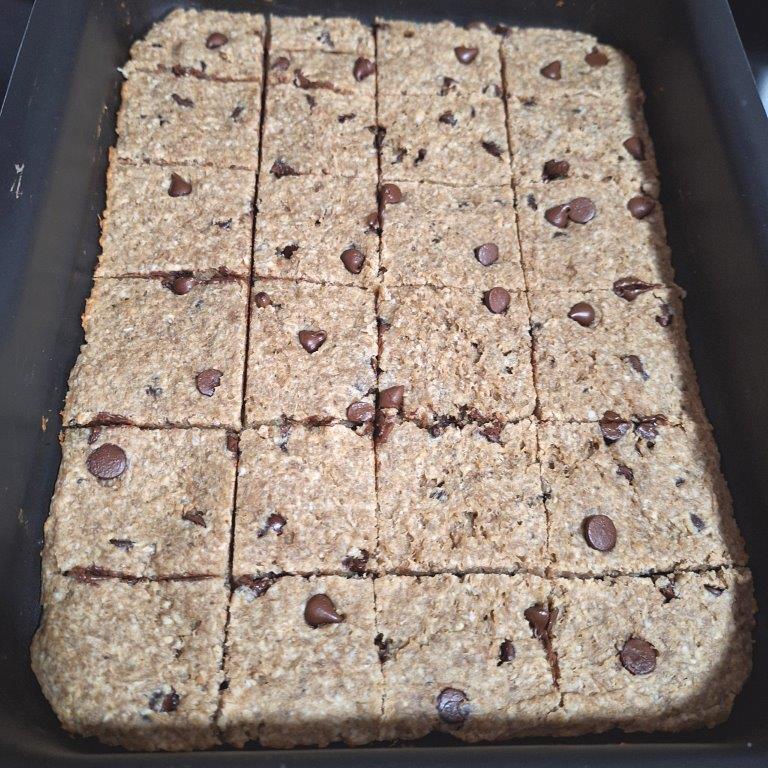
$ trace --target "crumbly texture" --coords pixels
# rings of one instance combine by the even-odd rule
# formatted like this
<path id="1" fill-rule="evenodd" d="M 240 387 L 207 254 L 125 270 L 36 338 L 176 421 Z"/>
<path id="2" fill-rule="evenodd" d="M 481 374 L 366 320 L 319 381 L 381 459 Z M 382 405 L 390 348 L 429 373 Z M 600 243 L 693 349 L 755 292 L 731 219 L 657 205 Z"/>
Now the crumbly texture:
<path id="1" fill-rule="evenodd" d="M 685 416 L 700 417 L 701 407 L 685 335 L 683 312 L 678 292 L 673 289 L 651 288 L 629 302 L 611 290 L 562 292 L 534 291 L 530 293 L 535 375 L 540 414 L 544 420 L 594 421 L 602 417 L 605 411 L 614 411 L 626 417 L 660 414 L 675 422 Z M 595 320 L 587 328 L 569 317 L 573 307 L 587 303 L 594 312 Z"/>
<path id="2" fill-rule="evenodd" d="M 512 189 L 504 188 L 451 187 L 427 183 L 401 182 L 398 186 L 402 194 L 402 202 L 384 208 L 381 261 L 384 282 L 391 285 L 428 285 L 476 290 L 487 290 L 500 284 L 516 290 L 525 289 L 520 257 Z M 478 249 L 485 244 L 495 245 L 498 250 L 497 261 L 484 266 L 478 258 Z"/>
<path id="3" fill-rule="evenodd" d="M 626 731 L 674 731 L 697 726 L 713 727 L 727 718 L 735 697 L 751 670 L 751 632 L 755 607 L 750 573 L 742 568 L 698 573 L 686 573 L 654 579 L 558 580 L 553 600 L 560 610 L 552 632 L 560 669 L 559 686 L 563 701 L 555 723 L 562 734 L 598 731 L 618 727 Z M 629 638 L 639 638 L 651 644 L 656 652 L 655 669 L 647 674 L 631 674 L 622 664 L 618 654 Z"/>
<path id="4" fill-rule="evenodd" d="M 445 731 L 464 741 L 497 740 L 540 732 L 549 714 L 558 708 L 559 698 L 543 643 L 535 637 L 523 613 L 534 604 L 547 605 L 550 589 L 549 582 L 534 576 L 509 576 L 486 574 L 458 577 L 451 575 L 412 578 L 387 576 L 376 580 L 377 627 L 384 656 L 382 667 L 385 685 L 382 739 L 414 739 L 433 731 Z M 438 715 L 437 703 L 443 690 L 454 689 L 463 693 L 468 701 L 463 722 L 447 722 Z M 514 659 L 500 664 L 501 645 L 509 640 L 514 648 Z"/>
<path id="5" fill-rule="evenodd" d="M 505 422 L 531 415 L 535 406 L 528 328 L 528 307 L 524 294 L 510 292 L 510 305 L 505 313 L 493 314 L 483 302 L 483 292 L 425 287 L 414 288 L 386 288 L 381 292 L 378 307 L 381 338 L 379 390 L 398 385 L 405 386 L 403 412 L 406 417 L 425 425 L 440 423 L 441 417 L 462 420 Z"/>
<path id="6" fill-rule="evenodd" d="M 373 444 L 370 435 L 360 435 L 344 424 L 310 428 L 288 425 L 247 430 L 241 435 L 235 544 L 233 570 L 234 576 L 289 572 L 306 574 L 318 571 L 347 575 L 374 566 L 368 560 L 376 548 L 377 535 Z"/>
<path id="7" fill-rule="evenodd" d="M 224 430 L 142 430 L 130 427 L 66 430 L 62 444 L 63 457 L 45 533 L 45 554 L 56 571 L 95 568 L 133 577 L 154 577 L 216 575 L 224 577 L 228 571 L 230 529 L 235 483 L 235 453 L 228 449 Z M 101 480 L 88 470 L 88 457 L 105 445 L 116 445 L 126 453 L 126 468 L 119 477 Z"/>
<path id="8" fill-rule="evenodd" d="M 395 427 L 386 440 L 377 446 L 379 522 L 379 558 L 383 571 L 399 573 L 420 573 L 448 571 L 508 571 L 541 569 L 545 561 L 546 523 L 539 468 L 536 455 L 536 428 L 529 419 L 500 429 L 471 425 L 430 431 L 405 422 Z"/>
<path id="9" fill-rule="evenodd" d="M 247 286 L 238 280 L 216 281 L 194 286 L 187 294 L 177 295 L 158 279 L 118 279 L 96 279 L 83 316 L 85 342 L 71 374 L 63 419 L 65 425 L 72 426 L 119 420 L 142 426 L 219 426 L 238 429 L 240 423 L 246 335 Z M 203 395 L 196 384 L 199 373 L 211 369 L 221 372 L 221 382 L 210 397 Z"/>
<path id="10" fill-rule="evenodd" d="M 164 165 L 175 164 L 251 169 L 258 169 L 259 128 L 261 104 L 261 82 L 216 82 L 190 77 L 176 77 L 172 75 L 136 72 L 123 84 L 121 108 L 118 113 L 117 126 L 118 139 L 117 150 L 118 157 L 135 163 L 146 162 Z"/>
<path id="11" fill-rule="evenodd" d="M 607 94 L 634 94 L 643 99 L 634 65 L 624 53 L 611 46 L 599 42 L 594 36 L 565 30 L 542 28 L 513 28 L 505 38 L 501 46 L 506 88 L 511 95 L 535 96 L 539 99 L 556 99 L 565 94 L 590 94 L 603 97 L 607 101 L 611 98 Z M 542 75 L 541 70 L 556 61 L 560 62 L 560 78 L 554 79 Z M 601 65 L 590 64 L 585 58 L 595 48 L 607 58 L 606 63 Z"/>
<path id="12" fill-rule="evenodd" d="M 379 266 L 379 238 L 375 228 L 367 222 L 368 215 L 377 212 L 376 187 L 374 178 L 357 177 L 343 178 L 332 176 L 277 176 L 270 173 L 262 175 L 259 187 L 258 212 L 254 242 L 254 273 L 260 277 L 284 278 L 346 285 L 371 286 L 377 281 Z M 341 255 L 351 248 L 363 253 L 364 261 L 358 272 L 350 271 L 342 261 Z"/>
<path id="13" fill-rule="evenodd" d="M 320 17 L 316 16 L 286 17 L 271 15 L 271 48 L 289 51 L 318 51 L 338 54 L 343 53 L 374 58 L 374 40 L 371 27 L 356 19 L 343 17 Z"/>
<path id="14" fill-rule="evenodd" d="M 373 586 L 370 580 L 329 576 L 320 578 L 282 577 L 259 597 L 247 585 L 236 589 L 232 597 L 226 655 L 225 674 L 229 684 L 224 694 L 219 724 L 227 743 L 242 746 L 249 741 L 258 741 L 262 746 L 284 748 L 303 745 L 325 745 L 342 741 L 351 745 L 362 744 L 376 739 L 381 715 L 383 684 L 375 639 Z M 344 621 L 313 627 L 304 620 L 306 602 L 315 594 L 326 594 Z"/>
<path id="15" fill-rule="evenodd" d="M 578 94 L 563 94 L 556 99 L 539 101 L 535 97 L 513 96 L 508 99 L 508 121 L 515 186 L 523 187 L 546 180 L 544 165 L 550 161 L 566 161 L 569 165 L 568 178 L 594 181 L 613 180 L 620 184 L 640 189 L 656 198 L 659 194 L 654 151 L 641 110 L 627 92 L 619 88 L 619 93 L 607 103 L 604 95 Z M 642 159 L 633 157 L 623 143 L 634 137 L 642 141 Z M 550 181 L 555 192 L 560 185 L 558 179 Z"/>
<path id="16" fill-rule="evenodd" d="M 181 271 L 204 273 L 220 269 L 246 278 L 250 273 L 250 259 L 255 173 L 247 171 L 177 166 L 129 165 L 115 161 L 114 154 L 107 176 L 107 205 L 102 225 L 101 252 L 96 276 L 107 277 Z M 173 173 L 192 185 L 189 195 L 171 196 Z"/>
<path id="17" fill-rule="evenodd" d="M 254 425 L 278 421 L 284 417 L 300 421 L 310 419 L 316 422 L 330 419 L 345 420 L 347 407 L 355 401 L 373 402 L 376 381 L 375 362 L 377 351 L 376 324 L 373 294 L 354 287 L 328 286 L 273 280 L 256 280 L 253 291 L 248 369 L 245 393 L 247 424 Z M 298 334 L 303 331 L 325 331 L 326 339 L 316 351 L 310 353 L 302 345 Z M 256 303 L 258 293 L 267 293 L 272 301 L 269 306 L 259 307 Z"/>
<path id="18" fill-rule="evenodd" d="M 631 276 L 652 283 L 668 284 L 672 282 L 672 271 L 661 209 L 657 202 L 654 211 L 643 219 L 635 219 L 627 208 L 628 201 L 641 193 L 638 189 L 612 182 L 573 178 L 554 182 L 541 182 L 517 188 L 519 230 L 523 264 L 529 288 L 556 291 L 575 289 L 610 289 L 615 280 Z M 594 218 L 585 224 L 570 221 L 565 228 L 554 226 L 545 217 L 547 210 L 583 196 L 592 201 L 596 210 Z"/>
<path id="19" fill-rule="evenodd" d="M 216 11 L 205 11 L 176 9 L 160 22 L 151 27 L 145 38 L 136 41 L 131 47 L 130 59 L 122 71 L 130 78 L 134 72 L 146 72 L 150 73 L 180 71 L 194 77 L 216 80 L 260 80 L 262 74 L 263 44 L 265 33 L 265 20 L 262 15 Z"/>
<path id="20" fill-rule="evenodd" d="M 217 713 L 228 591 L 221 580 L 131 583 L 114 580 L 83 581 L 56 575 L 45 584 L 43 619 L 31 647 L 32 665 L 44 693 L 67 731 L 86 736 L 97 736 L 102 742 L 135 750 L 185 750 L 209 748 L 219 742 L 213 719 Z"/>
<path id="21" fill-rule="evenodd" d="M 287 164 L 295 173 L 344 177 L 361 176 L 371 182 L 377 177 L 375 79 L 373 75 L 357 81 L 353 73 L 356 60 L 355 55 L 280 51 L 273 48 L 271 52 L 263 136 L 263 173 L 269 172 L 276 161 Z"/>
<path id="22" fill-rule="evenodd" d="M 655 435 L 643 436 L 643 428 L 636 425 L 614 443 L 606 444 L 598 424 L 544 424 L 539 427 L 541 470 L 549 526 L 548 537 L 552 572 L 563 575 L 638 574 L 746 563 L 746 556 L 734 519 L 725 483 L 719 469 L 719 457 L 710 431 L 690 421 L 679 426 L 657 425 Z M 588 543 L 584 528 L 587 517 L 595 515 L 608 515 L 616 529 L 615 546 L 609 551 L 594 549 Z"/>
<path id="23" fill-rule="evenodd" d="M 378 22 L 377 27 L 379 89 L 384 101 L 400 102 L 401 96 L 417 96 L 437 101 L 447 109 L 454 103 L 472 97 L 500 98 L 501 93 L 500 38 L 483 25 L 469 29 L 457 26 L 450 22 L 426 23 L 384 20 Z M 478 50 L 472 61 L 464 63 L 458 59 L 456 47 Z"/>
<path id="24" fill-rule="evenodd" d="M 379 103 L 379 122 L 386 130 L 383 140 L 381 158 L 381 177 L 383 182 L 414 181 L 427 181 L 454 186 L 489 187 L 508 187 L 511 176 L 503 100 L 496 98 L 479 98 L 472 100 L 456 100 L 446 104 L 441 100 L 415 95 Z"/>

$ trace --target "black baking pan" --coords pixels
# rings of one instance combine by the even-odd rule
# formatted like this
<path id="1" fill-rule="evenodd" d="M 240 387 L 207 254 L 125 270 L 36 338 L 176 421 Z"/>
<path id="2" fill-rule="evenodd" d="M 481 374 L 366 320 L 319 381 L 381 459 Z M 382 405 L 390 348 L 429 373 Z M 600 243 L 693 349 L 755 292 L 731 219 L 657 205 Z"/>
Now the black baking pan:
<path id="1" fill-rule="evenodd" d="M 0 116 L 0 732 L 0 765 L 5 766 L 363 766 L 656 766 L 768 766 L 768 642 L 765 599 L 768 572 L 768 125 L 726 0 L 319 0 L 217 3 L 134 0 L 36 0 Z M 43 526 L 58 467 L 60 416 L 67 378 L 82 339 L 80 317 L 98 251 L 99 215 L 104 207 L 107 148 L 112 144 L 121 78 L 117 67 L 125 61 L 130 43 L 173 7 L 182 5 L 300 14 L 354 15 L 371 22 L 374 16 L 554 26 L 590 32 L 628 52 L 637 63 L 647 97 L 646 113 L 655 140 L 677 280 L 688 292 L 686 315 L 694 360 L 753 567 L 759 605 L 754 671 L 728 722 L 715 729 L 662 736 L 609 734 L 578 739 L 525 741 L 487 746 L 463 746 L 441 736 L 414 745 L 279 752 L 259 749 L 174 755 L 131 754 L 65 735 L 42 696 L 29 667 L 29 644 L 39 619 L 39 556 Z"/>

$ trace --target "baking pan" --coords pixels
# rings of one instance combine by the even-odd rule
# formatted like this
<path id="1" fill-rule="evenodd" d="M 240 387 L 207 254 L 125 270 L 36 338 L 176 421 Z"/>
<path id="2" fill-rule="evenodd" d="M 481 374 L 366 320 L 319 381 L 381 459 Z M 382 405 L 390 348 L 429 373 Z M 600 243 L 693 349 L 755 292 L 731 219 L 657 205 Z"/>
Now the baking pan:
<path id="1" fill-rule="evenodd" d="M 768 447 L 768 126 L 726 0 L 407 0 L 275 0 L 271 2 L 188 2 L 137 0 L 36 0 L 0 116 L 0 590 L 0 766 L 221 766 L 473 766 L 530 765 L 756 766 L 768 764 L 768 639 L 764 598 L 768 577 Z M 490 746 L 462 746 L 446 737 L 431 737 L 416 745 L 277 752 L 259 749 L 174 755 L 129 754 L 65 735 L 42 696 L 30 670 L 28 646 L 39 619 L 39 556 L 43 527 L 59 461 L 58 431 L 67 377 L 82 340 L 80 317 L 98 251 L 99 215 L 104 205 L 107 150 L 112 143 L 121 78 L 116 68 L 125 61 L 130 42 L 177 5 L 300 14 L 355 15 L 370 23 L 374 16 L 556 26 L 589 32 L 629 53 L 636 60 L 647 97 L 646 112 L 656 147 L 677 281 L 688 290 L 685 318 L 704 400 L 716 433 L 739 524 L 747 542 L 759 605 L 754 671 L 728 722 L 715 729 L 662 736 L 607 734 L 579 739 L 522 741 Z"/>

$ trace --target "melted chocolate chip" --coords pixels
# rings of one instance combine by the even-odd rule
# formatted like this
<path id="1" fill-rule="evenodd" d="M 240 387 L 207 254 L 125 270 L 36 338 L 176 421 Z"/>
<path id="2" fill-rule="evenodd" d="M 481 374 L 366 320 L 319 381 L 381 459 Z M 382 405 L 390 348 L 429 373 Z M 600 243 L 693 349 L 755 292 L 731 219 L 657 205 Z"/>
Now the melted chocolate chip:
<path id="1" fill-rule="evenodd" d="M 326 332 L 322 330 L 303 330 L 298 333 L 299 341 L 302 347 L 310 354 L 315 352 L 325 343 L 327 336 Z"/>
<path id="2" fill-rule="evenodd" d="M 402 202 L 402 193 L 400 189 L 396 184 L 388 183 L 381 186 L 380 195 L 382 204 L 386 205 L 391 204 L 396 204 Z"/>
<path id="3" fill-rule="evenodd" d="M 353 119 L 356 117 L 356 113 L 346 113 L 338 116 L 338 122 L 341 124 Z"/>
<path id="4" fill-rule="evenodd" d="M 335 623 L 339 623 L 343 621 L 343 617 L 338 613 L 332 600 L 328 595 L 320 593 L 310 597 L 306 603 L 304 611 L 304 618 L 307 624 L 314 628 Z"/>
<path id="5" fill-rule="evenodd" d="M 389 660 L 391 657 L 392 640 L 388 638 L 385 639 L 382 633 L 378 633 L 374 639 L 374 643 L 377 647 L 379 660 L 382 664 Z"/>
<path id="6" fill-rule="evenodd" d="M 278 159 L 273 164 L 270 171 L 276 178 L 282 178 L 286 176 L 298 176 L 299 174 L 289 165 L 285 161 Z"/>
<path id="7" fill-rule="evenodd" d="M 655 317 L 656 322 L 661 326 L 666 328 L 672 324 L 674 317 L 671 308 L 668 304 L 664 303 L 661 306 L 661 314 Z"/>
<path id="8" fill-rule="evenodd" d="M 283 530 L 287 523 L 287 520 L 281 515 L 277 513 L 273 513 L 268 516 L 264 526 L 259 531 L 257 535 L 260 538 L 271 532 L 275 533 L 278 537 L 283 534 Z"/>
<path id="9" fill-rule="evenodd" d="M 660 414 L 645 416 L 638 416 L 635 426 L 635 433 L 639 435 L 642 439 L 652 442 L 658 437 L 658 427 L 667 423 L 667 418 Z"/>
<path id="10" fill-rule="evenodd" d="M 659 284 L 650 284 L 638 278 L 630 276 L 625 278 L 620 278 L 613 283 L 613 290 L 615 294 L 627 301 L 632 301 L 645 292 L 660 287 Z"/>
<path id="11" fill-rule="evenodd" d="M 629 467 L 623 464 L 618 464 L 617 467 L 616 474 L 620 476 L 625 478 L 631 485 L 634 480 L 634 475 L 633 470 Z"/>
<path id="12" fill-rule="evenodd" d="M 601 67 L 607 65 L 608 61 L 608 57 L 596 47 L 593 47 L 591 51 L 585 55 L 585 62 L 592 67 Z"/>
<path id="13" fill-rule="evenodd" d="M 171 687 L 169 693 L 162 690 L 157 690 L 150 695 L 148 705 L 151 710 L 157 713 L 168 713 L 173 712 L 178 708 L 180 701 L 180 695 Z"/>
<path id="14" fill-rule="evenodd" d="M 706 525 L 702 518 L 694 513 L 690 513 L 690 519 L 693 525 L 697 532 L 703 531 L 706 527 Z"/>
<path id="15" fill-rule="evenodd" d="M 276 581 L 278 579 L 271 573 L 262 577 L 255 577 L 247 575 L 240 576 L 235 583 L 236 588 L 244 588 L 250 591 L 253 597 L 257 598 L 263 596 Z"/>
<path id="16" fill-rule="evenodd" d="M 540 69 L 540 74 L 546 78 L 553 80 L 561 80 L 561 63 L 559 60 L 555 60 Z"/>
<path id="17" fill-rule="evenodd" d="M 208 37 L 205 44 L 208 49 L 217 49 L 225 45 L 228 41 L 228 37 L 222 33 L 218 32 L 212 32 Z"/>
<path id="18" fill-rule="evenodd" d="M 182 513 L 182 519 L 189 522 L 201 527 L 206 528 L 207 526 L 205 518 L 202 512 L 197 510 L 193 511 L 186 511 Z"/>
<path id="19" fill-rule="evenodd" d="M 592 325 L 595 319 L 595 314 L 594 309 L 588 302 L 579 302 L 572 306 L 568 313 L 568 317 L 576 322 L 583 327 L 588 327 Z"/>
<path id="20" fill-rule="evenodd" d="M 711 594 L 717 597 L 721 596 L 725 590 L 724 588 L 711 585 L 705 585 L 705 589 Z"/>
<path id="21" fill-rule="evenodd" d="M 470 714 L 468 698 L 464 692 L 455 688 L 448 687 L 441 691 L 436 700 L 437 713 L 440 719 L 444 722 L 451 725 L 461 725 L 466 721 Z"/>
<path id="22" fill-rule="evenodd" d="M 264 308 L 271 305 L 272 303 L 271 299 L 268 293 L 264 292 L 257 292 L 254 297 L 254 301 L 255 305 L 259 308 Z"/>
<path id="23" fill-rule="evenodd" d="M 628 363 L 633 370 L 640 375 L 643 380 L 646 381 L 650 378 L 649 374 L 645 370 L 642 361 L 637 355 L 626 355 L 621 358 L 624 362 Z"/>
<path id="24" fill-rule="evenodd" d="M 649 215 L 655 208 L 655 201 L 650 197 L 643 195 L 639 195 L 630 199 L 627 204 L 627 208 L 635 219 L 642 219 Z"/>
<path id="25" fill-rule="evenodd" d="M 497 158 L 501 158 L 503 151 L 501 147 L 494 141 L 490 141 L 482 140 L 481 144 L 485 151 Z"/>
<path id="26" fill-rule="evenodd" d="M 223 372 L 217 369 L 206 369 L 197 374 L 196 379 L 196 385 L 199 393 L 207 397 L 213 397 L 215 390 L 221 383 L 221 377 L 224 375 Z"/>
<path id="27" fill-rule="evenodd" d="M 550 159 L 544 164 L 542 178 L 545 181 L 549 181 L 567 178 L 570 170 L 570 165 L 568 161 L 564 160 L 560 160 Z"/>
<path id="28" fill-rule="evenodd" d="M 498 246 L 494 243 L 485 243 L 474 249 L 476 260 L 482 265 L 487 267 L 497 262 L 499 257 L 499 251 Z"/>
<path id="29" fill-rule="evenodd" d="M 197 282 L 192 275 L 184 274 L 175 277 L 171 280 L 168 286 L 173 293 L 177 295 L 185 295 L 189 293 Z"/>
<path id="30" fill-rule="evenodd" d="M 126 552 L 130 552 L 134 546 L 134 542 L 128 539 L 124 539 L 110 538 L 109 543 L 117 548 L 122 550 Z"/>
<path id="31" fill-rule="evenodd" d="M 359 274 L 362 270 L 366 257 L 359 249 L 352 247 L 343 251 L 340 258 L 347 271 L 353 274 Z"/>
<path id="32" fill-rule="evenodd" d="M 660 592 L 664 598 L 665 603 L 669 602 L 673 599 L 678 598 L 675 589 L 674 584 L 669 584 L 659 588 Z"/>
<path id="33" fill-rule="evenodd" d="M 653 645 L 643 639 L 636 637 L 630 637 L 625 643 L 620 652 L 620 660 L 625 669 L 633 675 L 643 675 L 651 673 L 655 669 L 656 665 L 657 652 Z"/>
<path id="34" fill-rule="evenodd" d="M 457 119 L 452 111 L 448 111 L 444 112 L 438 117 L 438 122 L 453 126 L 457 125 Z"/>
<path id="35" fill-rule="evenodd" d="M 353 74 L 356 81 L 361 81 L 372 75 L 375 71 L 375 63 L 364 57 L 358 57 L 355 62 L 353 68 Z"/>
<path id="36" fill-rule="evenodd" d="M 342 565 L 350 572 L 357 575 L 365 575 L 367 564 L 371 554 L 366 550 L 361 550 L 360 556 L 348 556 L 342 559 Z"/>
<path id="37" fill-rule="evenodd" d="M 238 455 L 239 451 L 239 435 L 235 432 L 227 432 L 226 437 L 226 446 L 227 450 Z"/>
<path id="38" fill-rule="evenodd" d="M 476 58 L 479 52 L 479 48 L 473 47 L 458 46 L 454 48 L 454 52 L 459 62 L 466 65 L 471 64 Z"/>
<path id="39" fill-rule="evenodd" d="M 637 136 L 632 136 L 624 141 L 623 145 L 627 152 L 635 159 L 639 161 L 645 160 L 645 149 L 644 144 L 641 138 Z"/>
<path id="40" fill-rule="evenodd" d="M 373 211 L 366 217 L 365 221 L 367 228 L 373 231 L 378 233 L 380 231 L 381 225 L 380 219 L 378 211 Z"/>
<path id="41" fill-rule="evenodd" d="M 168 195 L 175 198 L 176 197 L 187 196 L 191 194 L 192 190 L 192 184 L 173 171 L 171 175 L 171 180 L 168 189 Z"/>
<path id="42" fill-rule="evenodd" d="M 489 311 L 495 314 L 501 314 L 506 313 L 511 301 L 511 297 L 508 291 L 500 287 L 495 287 L 484 293 L 484 302 Z"/>
<path id="43" fill-rule="evenodd" d="M 614 411 L 606 411 L 598 422 L 604 439 L 608 444 L 618 440 L 627 433 L 632 426 L 630 422 L 624 419 Z"/>
<path id="44" fill-rule="evenodd" d="M 171 97 L 175 103 L 179 106 L 187 108 L 192 108 L 194 105 L 194 101 L 188 98 L 182 97 L 175 93 L 171 93 Z"/>
<path id="45" fill-rule="evenodd" d="M 115 444 L 109 443 L 105 443 L 90 453 L 86 461 L 86 465 L 89 472 L 94 476 L 100 479 L 105 480 L 115 479 L 124 473 L 127 467 L 127 457 L 124 450 Z"/>
<path id="46" fill-rule="evenodd" d="M 358 401 L 349 405 L 346 410 L 346 416 L 348 420 L 354 424 L 359 425 L 374 421 L 375 416 L 375 407 L 370 403 L 362 401 Z"/>
<path id="47" fill-rule="evenodd" d="M 443 82 L 439 94 L 442 96 L 446 96 L 450 91 L 455 90 L 455 86 L 457 85 L 457 81 L 455 79 L 448 77 L 443 77 Z"/>
<path id="48" fill-rule="evenodd" d="M 379 408 L 390 408 L 398 410 L 402 409 L 404 398 L 404 385 L 394 385 L 379 392 Z"/>
<path id="49" fill-rule="evenodd" d="M 613 522 L 608 516 L 599 514 L 587 516 L 584 520 L 582 526 L 582 531 L 587 544 L 592 548 L 599 551 L 610 551 L 614 549 L 617 539 L 617 534 L 615 526 Z"/>
<path id="50" fill-rule="evenodd" d="M 380 445 L 386 443 L 394 428 L 397 422 L 396 418 L 385 411 L 378 411 L 376 415 L 376 424 L 374 434 L 374 439 L 376 443 Z"/>
<path id="51" fill-rule="evenodd" d="M 549 635 L 549 629 L 554 619 L 554 616 L 546 605 L 538 603 L 531 606 L 524 611 L 524 615 L 530 626 L 534 637 L 543 640 L 548 639 Z"/>
<path id="52" fill-rule="evenodd" d="M 515 647 L 512 641 L 507 639 L 501 643 L 499 653 L 499 665 L 513 661 L 515 659 L 516 653 Z"/>

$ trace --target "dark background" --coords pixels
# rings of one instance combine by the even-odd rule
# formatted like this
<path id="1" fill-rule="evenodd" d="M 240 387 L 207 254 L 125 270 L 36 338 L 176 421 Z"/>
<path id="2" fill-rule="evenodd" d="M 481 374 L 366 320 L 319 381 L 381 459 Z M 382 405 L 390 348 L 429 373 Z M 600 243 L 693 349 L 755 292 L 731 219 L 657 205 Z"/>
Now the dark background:
<path id="1" fill-rule="evenodd" d="M 768 112 L 768 2 L 764 0 L 730 0 L 730 5 L 753 71 L 763 104 Z M 4 97 L 6 88 L 15 59 L 18 47 L 22 39 L 30 10 L 33 4 L 33 0 L 0 0 L 0 98 Z"/>

